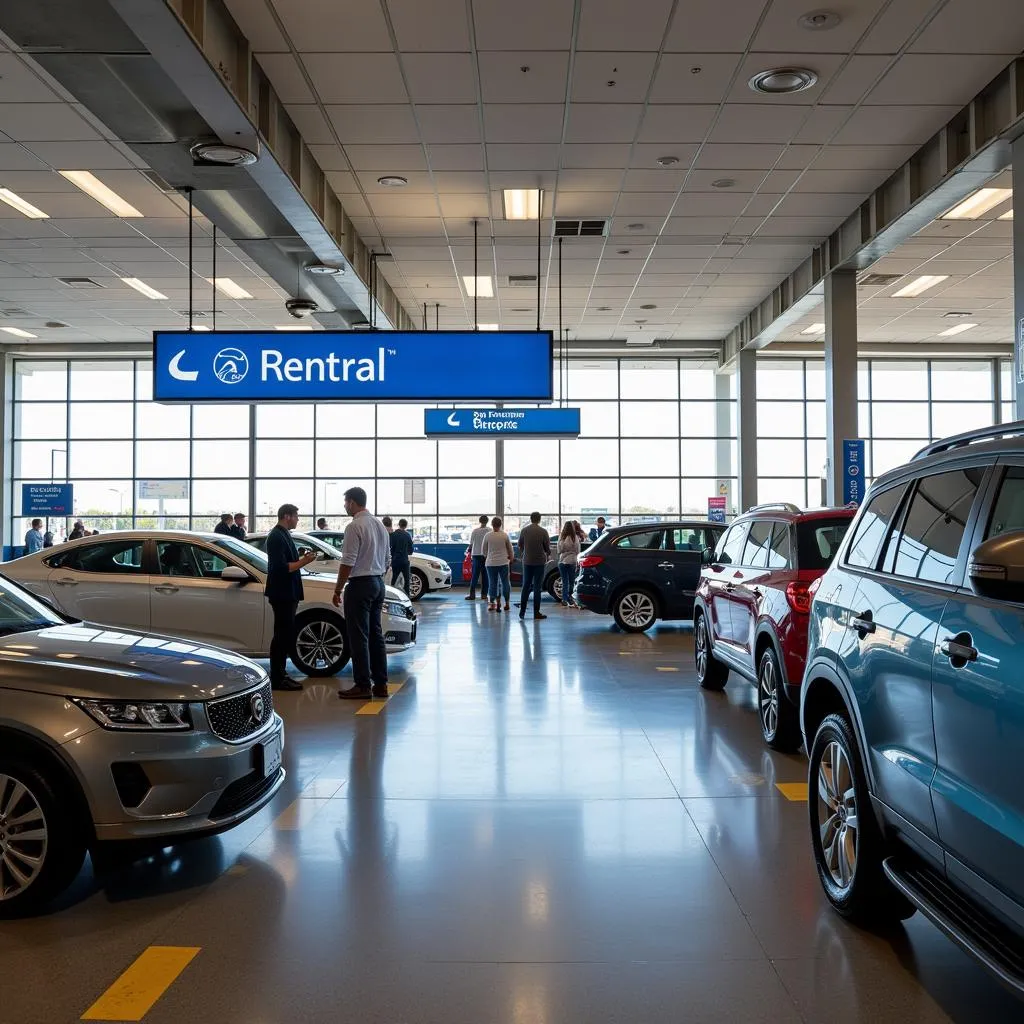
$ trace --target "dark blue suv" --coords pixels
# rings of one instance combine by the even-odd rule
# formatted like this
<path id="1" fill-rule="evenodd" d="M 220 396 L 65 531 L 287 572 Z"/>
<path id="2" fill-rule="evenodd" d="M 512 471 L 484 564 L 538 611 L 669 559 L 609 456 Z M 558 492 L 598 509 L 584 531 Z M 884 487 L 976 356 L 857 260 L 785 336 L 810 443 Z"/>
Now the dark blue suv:
<path id="1" fill-rule="evenodd" d="M 917 908 L 1019 993 L 1024 994 L 1024 734 L 1024 421 L 954 437 L 925 448 L 907 465 L 876 479 L 829 570 L 815 586 L 801 705 L 801 726 L 810 758 L 809 774 L 811 839 L 821 885 L 837 912 L 859 921 L 907 917 Z"/>

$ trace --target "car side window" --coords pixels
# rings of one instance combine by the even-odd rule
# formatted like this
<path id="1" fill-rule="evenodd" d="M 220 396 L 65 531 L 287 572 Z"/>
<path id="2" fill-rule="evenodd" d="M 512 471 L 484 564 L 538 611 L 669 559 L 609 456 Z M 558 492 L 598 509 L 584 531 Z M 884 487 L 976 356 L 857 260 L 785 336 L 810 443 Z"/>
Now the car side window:
<path id="1" fill-rule="evenodd" d="M 619 538 L 616 542 L 616 548 L 630 550 L 665 550 L 665 530 L 661 529 L 628 534 Z"/>
<path id="2" fill-rule="evenodd" d="M 161 576 L 191 578 L 219 578 L 223 569 L 228 563 L 212 552 L 192 544 L 174 541 L 158 542 L 158 559 Z"/>
<path id="3" fill-rule="evenodd" d="M 768 560 L 767 567 L 773 569 L 783 569 L 792 568 L 791 533 L 789 525 L 783 522 L 775 522 L 768 553 Z"/>
<path id="4" fill-rule="evenodd" d="M 1024 530 L 1024 467 L 1011 466 L 1007 470 L 1002 480 L 991 518 L 985 533 L 986 540 L 1004 533 Z"/>
<path id="5" fill-rule="evenodd" d="M 258 537 L 256 538 L 248 538 L 248 543 L 259 550 L 265 552 L 266 550 L 266 537 Z"/>
<path id="6" fill-rule="evenodd" d="M 747 539 L 742 556 L 742 565 L 754 568 L 763 568 L 767 566 L 768 550 L 771 542 L 772 530 L 774 523 L 770 520 L 757 520 L 751 524 Z"/>
<path id="7" fill-rule="evenodd" d="M 970 467 L 924 477 L 918 483 L 899 536 L 893 535 L 887 560 L 895 575 L 946 584 L 952 580 L 967 522 L 984 473 L 984 467 Z"/>
<path id="8" fill-rule="evenodd" d="M 904 492 L 904 486 L 896 486 L 873 496 L 865 508 L 858 522 L 857 529 L 846 555 L 845 561 L 848 566 L 859 568 L 874 568 L 879 549 L 899 505 Z"/>
<path id="9" fill-rule="evenodd" d="M 91 573 L 118 574 L 123 575 L 142 574 L 143 570 L 142 563 L 144 542 L 140 540 L 120 540 L 80 546 L 69 552 L 62 558 L 59 564 L 62 569 Z"/>
<path id="10" fill-rule="evenodd" d="M 689 551 L 702 552 L 709 546 L 704 529 L 696 527 L 674 529 L 671 534 L 674 549 L 678 551 Z"/>
<path id="11" fill-rule="evenodd" d="M 749 529 L 749 523 L 740 523 L 732 526 L 723 536 L 715 553 L 715 562 L 722 564 L 739 564 Z"/>
<path id="12" fill-rule="evenodd" d="M 195 560 L 199 566 L 201 575 L 205 578 L 220 579 L 222 572 L 230 563 L 212 550 L 198 546 L 191 545 Z"/>

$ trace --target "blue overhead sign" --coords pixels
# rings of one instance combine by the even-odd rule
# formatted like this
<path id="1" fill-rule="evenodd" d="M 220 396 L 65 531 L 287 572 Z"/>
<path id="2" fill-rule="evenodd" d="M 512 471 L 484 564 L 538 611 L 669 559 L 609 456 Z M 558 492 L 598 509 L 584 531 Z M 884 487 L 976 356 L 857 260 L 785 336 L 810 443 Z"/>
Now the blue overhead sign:
<path id="1" fill-rule="evenodd" d="M 73 485 L 69 483 L 22 483 L 22 516 L 27 517 L 56 516 L 66 517 L 73 515 Z"/>
<path id="2" fill-rule="evenodd" d="M 165 402 L 194 402 L 439 401 L 551 401 L 553 396 L 553 337 L 551 332 L 373 332 L 342 331 L 286 332 L 208 332 L 158 331 L 154 333 L 154 400 Z"/>
<path id="3" fill-rule="evenodd" d="M 425 410 L 425 436 L 430 437 L 452 436 L 489 438 L 506 437 L 578 437 L 580 430 L 580 408 L 517 409 L 513 408 L 496 409 L 437 409 Z"/>
<path id="4" fill-rule="evenodd" d="M 860 439 L 848 440 L 843 440 L 843 465 L 842 469 L 843 491 L 843 504 L 849 504 L 853 503 L 858 504 L 862 501 L 866 489 L 865 478 L 865 441 Z"/>

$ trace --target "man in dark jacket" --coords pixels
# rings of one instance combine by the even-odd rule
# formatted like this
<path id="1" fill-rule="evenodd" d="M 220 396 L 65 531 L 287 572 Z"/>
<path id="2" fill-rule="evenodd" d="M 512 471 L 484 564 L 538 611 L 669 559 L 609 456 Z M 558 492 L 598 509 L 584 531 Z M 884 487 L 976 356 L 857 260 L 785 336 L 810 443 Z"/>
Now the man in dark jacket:
<path id="1" fill-rule="evenodd" d="M 215 527 L 213 532 L 217 534 L 230 536 L 233 523 L 233 516 L 229 513 L 223 513 L 220 518 L 220 522 Z"/>
<path id="2" fill-rule="evenodd" d="M 73 526 L 73 529 L 69 535 L 67 540 L 71 541 L 80 539 L 86 535 L 84 525 L 80 520 L 76 520 Z"/>
<path id="3" fill-rule="evenodd" d="M 297 607 L 304 597 L 300 571 L 316 558 L 312 551 L 300 557 L 290 533 L 298 524 L 298 509 L 293 503 L 280 506 L 277 525 L 268 534 L 266 545 L 268 571 L 265 593 L 274 613 L 274 630 L 270 650 L 270 675 L 272 688 L 276 690 L 302 690 L 302 683 L 286 675 L 286 664 L 294 642 Z"/>
<path id="4" fill-rule="evenodd" d="M 543 619 L 548 617 L 541 612 L 542 590 L 545 566 L 550 556 L 551 547 L 547 530 L 540 526 L 541 516 L 539 512 L 533 512 L 530 517 L 531 521 L 520 533 L 518 544 L 523 566 L 522 579 L 522 591 L 519 609 L 520 619 L 525 617 L 528 602 L 532 593 L 534 602 L 534 619 Z"/>
<path id="5" fill-rule="evenodd" d="M 229 529 L 230 535 L 241 541 L 245 541 L 247 536 L 246 525 L 246 517 L 244 513 L 239 512 L 235 514 L 233 522 Z"/>
<path id="6" fill-rule="evenodd" d="M 390 543 L 392 563 L 392 586 L 401 586 L 405 593 L 409 594 L 411 568 L 410 557 L 414 549 L 413 541 L 407 530 L 408 523 L 406 519 L 399 519 L 399 528 L 390 533 Z M 401 577 L 402 583 L 398 583 Z"/>

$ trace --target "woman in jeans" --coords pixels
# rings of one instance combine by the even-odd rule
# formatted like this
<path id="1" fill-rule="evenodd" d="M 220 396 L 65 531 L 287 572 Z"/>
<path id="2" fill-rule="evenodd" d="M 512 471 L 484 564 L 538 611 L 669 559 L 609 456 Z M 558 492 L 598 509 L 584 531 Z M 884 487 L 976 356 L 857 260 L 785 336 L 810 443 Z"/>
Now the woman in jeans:
<path id="1" fill-rule="evenodd" d="M 561 579 L 562 607 L 569 607 L 576 573 L 578 557 L 580 552 L 580 542 L 574 521 L 567 521 L 562 530 L 558 543 L 558 565 Z"/>
<path id="2" fill-rule="evenodd" d="M 489 611 L 502 612 L 501 599 L 503 593 L 505 612 L 510 610 L 510 565 L 514 557 L 513 549 L 509 537 L 502 528 L 502 521 L 500 517 L 494 517 L 492 521 L 492 531 L 484 539 L 482 552 L 485 557 L 485 563 L 488 579 Z"/>

